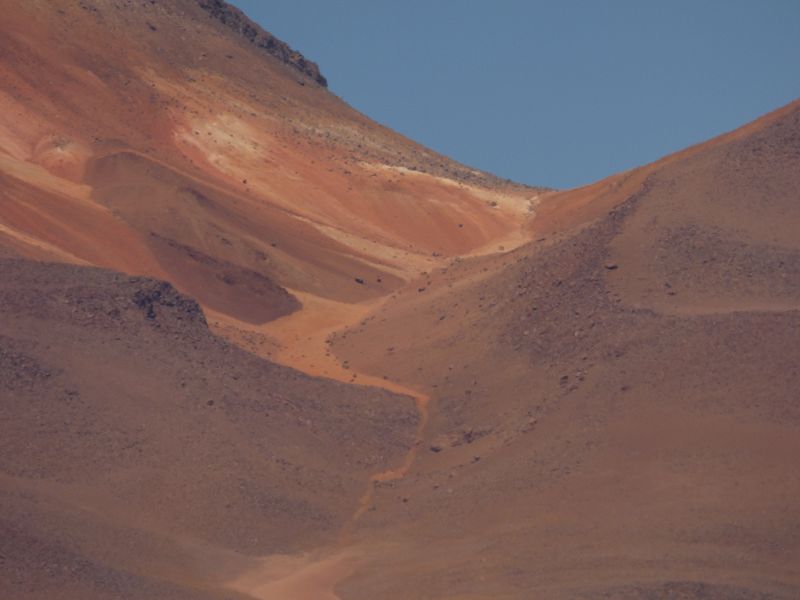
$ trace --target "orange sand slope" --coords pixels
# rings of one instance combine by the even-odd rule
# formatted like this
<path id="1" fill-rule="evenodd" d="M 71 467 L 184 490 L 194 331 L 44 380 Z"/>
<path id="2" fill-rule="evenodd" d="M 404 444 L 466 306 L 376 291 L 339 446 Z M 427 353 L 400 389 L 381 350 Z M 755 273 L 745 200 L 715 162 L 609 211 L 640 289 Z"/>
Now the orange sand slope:
<path id="1" fill-rule="evenodd" d="M 428 265 L 431 255 L 463 253 L 520 230 L 541 191 L 512 185 L 453 163 L 364 118 L 315 82 L 267 55 L 217 22 L 194 1 L 185 0 L 145 7 L 108 1 L 76 5 L 72 2 L 24 3 L 3 1 L 2 74 L 4 86 L 0 96 L 0 175 L 4 180 L 0 209 L 3 240 L 27 256 L 99 264 L 126 272 L 166 277 L 216 311 L 254 323 L 270 320 L 298 307 L 278 288 L 286 287 L 336 300 L 355 301 L 382 296 Z M 278 305 L 270 310 L 257 309 L 259 304 Z M 195 47 L 186 37 L 203 42 Z"/>

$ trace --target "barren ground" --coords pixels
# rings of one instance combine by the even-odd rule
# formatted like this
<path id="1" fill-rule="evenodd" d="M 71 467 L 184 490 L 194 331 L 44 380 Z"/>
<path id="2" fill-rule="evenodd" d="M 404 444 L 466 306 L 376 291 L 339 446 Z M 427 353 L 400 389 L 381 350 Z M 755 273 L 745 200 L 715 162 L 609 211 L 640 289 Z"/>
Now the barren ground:
<path id="1" fill-rule="evenodd" d="M 274 600 L 597 598 L 787 599 L 800 597 L 800 435 L 800 235 L 800 105 L 796 102 L 726 135 L 586 187 L 561 192 L 515 185 L 455 163 L 369 120 L 322 87 L 314 67 L 263 49 L 219 19 L 225 6 L 191 0 L 143 3 L 106 1 L 0 2 L 0 446 L 0 597 L 32 599 L 256 598 Z"/>

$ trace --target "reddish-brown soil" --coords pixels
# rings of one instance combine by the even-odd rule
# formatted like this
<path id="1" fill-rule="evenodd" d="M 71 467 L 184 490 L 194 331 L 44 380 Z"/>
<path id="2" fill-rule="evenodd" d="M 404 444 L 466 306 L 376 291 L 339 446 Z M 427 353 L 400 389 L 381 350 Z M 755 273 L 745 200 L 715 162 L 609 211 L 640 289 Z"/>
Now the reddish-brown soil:
<path id="1" fill-rule="evenodd" d="M 794 103 L 724 136 L 583 188 L 561 192 L 518 186 L 454 163 L 368 120 L 326 90 L 315 65 L 216 0 L 0 2 L 0 478 L 0 598 L 155 598 L 362 599 L 607 598 L 786 599 L 800 596 L 800 403 L 800 150 L 800 104 Z"/>
<path id="2" fill-rule="evenodd" d="M 338 336 L 332 350 L 350 365 L 428 391 L 432 397 L 425 447 L 409 477 L 380 488 L 360 530 L 365 539 L 383 540 L 387 529 L 403 532 L 397 544 L 347 583 L 342 597 L 418 598 L 662 598 L 791 598 L 800 593 L 799 472 L 794 459 L 799 455 L 800 323 L 800 202 L 800 103 L 737 134 L 584 190 L 556 194 L 545 200 L 562 221 L 532 222 L 538 240 L 513 252 L 488 258 L 454 261 L 396 297 L 358 327 Z M 604 208 L 598 212 L 589 199 L 596 192 Z M 395 580 L 380 576 L 388 569 L 399 574 Z M 585 216 L 585 205 L 598 216 Z M 396 556 L 414 557 L 398 564 Z"/>

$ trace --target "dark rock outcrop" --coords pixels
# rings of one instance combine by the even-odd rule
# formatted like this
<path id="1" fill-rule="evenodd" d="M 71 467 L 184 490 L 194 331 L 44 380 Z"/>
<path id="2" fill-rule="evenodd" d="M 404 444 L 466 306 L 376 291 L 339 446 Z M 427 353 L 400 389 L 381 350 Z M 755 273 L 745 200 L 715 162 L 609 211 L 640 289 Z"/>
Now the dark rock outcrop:
<path id="1" fill-rule="evenodd" d="M 287 65 L 303 73 L 322 86 L 327 88 L 327 79 L 321 74 L 317 64 L 309 60 L 282 41 L 263 29 L 247 17 L 242 11 L 222 0 L 198 0 L 198 5 L 213 18 L 218 20 L 258 47 Z"/>
<path id="2" fill-rule="evenodd" d="M 141 287 L 134 294 L 132 299 L 136 306 L 145 312 L 146 318 L 152 321 L 157 320 L 160 309 L 170 311 L 176 320 L 186 320 L 192 322 L 197 322 L 206 327 L 206 319 L 198 303 L 194 300 L 181 294 L 168 282 L 152 280 L 145 278 L 130 278 L 131 283 L 141 283 Z"/>

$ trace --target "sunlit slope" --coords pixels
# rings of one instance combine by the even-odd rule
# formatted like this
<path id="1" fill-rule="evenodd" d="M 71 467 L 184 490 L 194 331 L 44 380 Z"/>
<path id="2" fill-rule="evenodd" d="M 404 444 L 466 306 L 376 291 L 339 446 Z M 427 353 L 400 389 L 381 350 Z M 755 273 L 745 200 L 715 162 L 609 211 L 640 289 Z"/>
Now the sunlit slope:
<path id="1" fill-rule="evenodd" d="M 65 1 L 20 3 L 4 0 L 0 58 L 0 173 L 7 182 L 0 192 L 0 239 L 27 256 L 101 265 L 125 271 L 166 277 L 213 309 L 250 322 L 263 322 L 297 308 L 280 287 L 350 302 L 384 295 L 429 264 L 432 255 L 464 253 L 519 231 L 538 197 L 538 190 L 514 186 L 441 157 L 358 114 L 306 73 L 285 64 L 218 19 L 207 3 L 184 0 L 162 3 L 125 3 L 98 0 L 77 4 Z"/>

